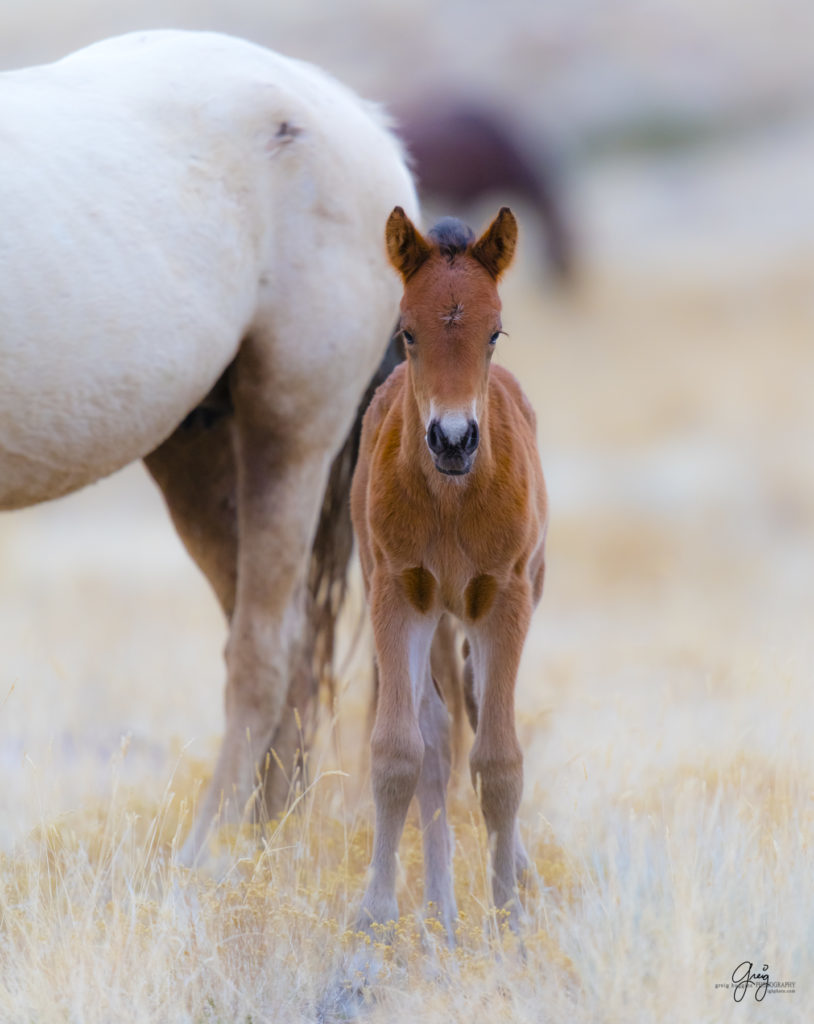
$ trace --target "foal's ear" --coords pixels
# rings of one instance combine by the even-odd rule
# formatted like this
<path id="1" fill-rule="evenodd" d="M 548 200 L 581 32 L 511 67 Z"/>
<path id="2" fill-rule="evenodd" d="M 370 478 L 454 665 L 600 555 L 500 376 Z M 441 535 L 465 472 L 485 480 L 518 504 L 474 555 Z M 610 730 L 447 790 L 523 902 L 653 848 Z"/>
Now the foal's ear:
<path id="1" fill-rule="evenodd" d="M 494 279 L 497 281 L 510 264 L 514 255 L 518 233 L 517 222 L 509 207 L 502 207 L 493 221 L 481 237 L 475 242 L 470 251 L 472 256 L 480 262 Z"/>
<path id="2" fill-rule="evenodd" d="M 396 206 L 388 218 L 385 234 L 388 255 L 392 264 L 401 274 L 405 282 L 414 274 L 430 255 L 430 246 L 412 223 L 400 206 Z"/>

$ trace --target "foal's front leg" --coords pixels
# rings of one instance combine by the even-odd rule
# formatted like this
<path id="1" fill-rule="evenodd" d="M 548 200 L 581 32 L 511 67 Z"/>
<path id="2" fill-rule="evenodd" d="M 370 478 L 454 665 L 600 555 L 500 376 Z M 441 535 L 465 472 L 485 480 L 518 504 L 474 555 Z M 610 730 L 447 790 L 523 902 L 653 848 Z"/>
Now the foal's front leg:
<path id="1" fill-rule="evenodd" d="M 420 775 L 424 753 L 424 743 L 419 724 L 418 715 L 435 621 L 416 613 L 406 601 L 401 583 L 377 566 L 370 581 L 369 598 L 379 672 L 379 691 L 375 722 L 371 737 L 371 773 L 376 816 L 370 879 L 363 898 L 358 919 L 359 929 L 370 931 L 373 924 L 383 924 L 399 919 L 395 892 L 397 851 L 408 809 Z"/>
<path id="2" fill-rule="evenodd" d="M 516 734 L 514 692 L 521 653 L 530 622 L 532 606 L 530 591 L 521 581 L 513 581 L 513 588 L 498 597 L 486 621 L 474 633 L 474 686 L 478 707 L 477 730 L 470 756 L 470 767 L 473 784 L 480 792 L 481 805 L 489 838 L 493 895 L 496 906 L 508 910 L 510 925 L 516 930 L 519 920 L 519 904 L 517 894 L 517 860 L 525 857 L 517 832 L 517 814 L 522 793 L 523 776 L 522 751 Z"/>

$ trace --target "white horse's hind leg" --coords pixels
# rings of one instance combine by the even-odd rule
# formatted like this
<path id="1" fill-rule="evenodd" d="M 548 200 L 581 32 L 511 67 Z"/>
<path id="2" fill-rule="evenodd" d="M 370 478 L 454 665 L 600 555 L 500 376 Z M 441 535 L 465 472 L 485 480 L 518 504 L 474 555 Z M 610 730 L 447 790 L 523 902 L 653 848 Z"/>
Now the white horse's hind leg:
<path id="1" fill-rule="evenodd" d="M 280 400 L 263 364 L 263 351 L 249 342 L 236 361 L 233 379 L 238 540 L 236 596 L 226 654 L 225 733 L 213 778 L 180 858 L 192 864 L 205 842 L 212 824 L 235 823 L 256 814 L 263 795 L 266 754 L 277 738 L 289 691 L 292 655 L 304 632 L 303 590 L 308 556 L 327 473 L 333 437 L 310 445 L 303 437 L 303 419 L 289 413 L 280 416 Z"/>
<path id="2" fill-rule="evenodd" d="M 235 600 L 237 564 L 236 488 L 231 413 L 220 414 L 204 425 L 203 415 L 195 412 L 157 449 L 144 459 L 144 463 L 162 492 L 174 526 L 188 552 L 212 586 L 227 620 L 231 619 Z"/>
<path id="3" fill-rule="evenodd" d="M 215 412 L 206 408 L 195 412 L 155 451 L 145 458 L 145 464 L 163 493 L 174 525 L 186 548 L 213 588 L 227 620 L 231 620 L 234 611 L 237 579 L 237 510 L 236 471 L 232 433 L 233 419 L 231 409 Z M 293 659 L 286 709 L 272 742 L 276 757 L 269 762 L 269 771 L 265 772 L 265 754 L 261 755 L 265 787 L 265 810 L 272 815 L 283 806 L 289 790 L 290 778 L 278 769 L 278 758 L 288 773 L 294 766 L 302 740 L 293 708 L 298 708 L 303 719 L 313 688 L 309 659 L 302 654 Z M 201 827 L 202 832 L 209 823 L 208 817 Z M 193 848 L 191 844 L 188 852 L 191 859 Z"/>
<path id="4" fill-rule="evenodd" d="M 425 903 L 433 905 L 433 911 L 445 927 L 449 940 L 453 942 L 457 913 L 452 878 L 452 862 L 453 840 L 446 813 L 446 796 L 450 775 L 450 716 L 431 678 L 427 678 L 420 710 L 419 723 L 424 743 L 424 754 L 417 790 L 422 825 L 425 887 Z"/>

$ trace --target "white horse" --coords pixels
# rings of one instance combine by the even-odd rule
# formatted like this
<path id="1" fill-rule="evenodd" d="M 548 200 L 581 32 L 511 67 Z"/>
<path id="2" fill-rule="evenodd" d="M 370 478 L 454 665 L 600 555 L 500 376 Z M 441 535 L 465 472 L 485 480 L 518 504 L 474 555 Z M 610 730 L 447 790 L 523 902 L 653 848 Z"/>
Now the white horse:
<path id="1" fill-rule="evenodd" d="M 257 779 L 267 751 L 293 739 L 285 702 L 297 705 L 303 693 L 294 665 L 307 632 L 302 600 L 309 556 L 332 460 L 340 449 L 396 316 L 401 287 L 387 260 L 382 228 L 395 204 L 415 214 L 415 191 L 397 143 L 374 110 L 319 70 L 245 42 L 215 34 L 162 31 L 133 34 L 98 43 L 51 65 L 0 74 L 0 508 L 17 508 L 69 493 L 141 457 L 159 483 L 181 537 L 211 583 L 231 624 L 226 652 L 225 735 L 211 784 L 184 849 L 184 860 L 194 861 L 215 818 L 234 821 L 259 805 Z"/>

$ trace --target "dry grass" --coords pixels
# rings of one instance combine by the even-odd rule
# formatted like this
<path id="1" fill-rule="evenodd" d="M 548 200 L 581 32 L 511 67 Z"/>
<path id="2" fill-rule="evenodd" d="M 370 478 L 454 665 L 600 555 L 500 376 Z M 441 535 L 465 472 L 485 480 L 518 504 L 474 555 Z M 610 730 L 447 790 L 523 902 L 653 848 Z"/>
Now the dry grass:
<path id="1" fill-rule="evenodd" d="M 528 897 L 524 956 L 501 934 L 488 907 L 481 831 L 468 805 L 458 805 L 457 892 L 461 913 L 458 951 L 450 954 L 420 922 L 419 834 L 409 827 L 403 849 L 402 920 L 393 946 L 381 948 L 382 968 L 369 992 L 366 1019 L 448 1021 L 563 1021 L 670 1020 L 721 1021 L 734 1003 L 713 987 L 756 950 L 804 989 L 795 996 L 772 996 L 771 1020 L 800 1020 L 810 956 L 804 945 L 812 911 L 804 899 L 812 830 L 809 778 L 792 766 L 743 755 L 737 759 L 684 764 L 654 787 L 607 794 L 600 811 L 580 820 L 563 846 L 543 817 L 527 813 L 526 824 L 543 889 Z M 178 834 L 179 802 L 168 794 L 146 807 L 142 793 L 116 789 L 102 808 L 43 824 L 3 862 L 3 985 L 0 1018 L 10 1021 L 300 1021 L 317 1019 L 329 986 L 357 941 L 348 930 L 349 908 L 359 893 L 369 849 L 369 828 L 358 818 L 347 825 L 337 780 L 321 779 L 303 810 L 270 832 L 262 854 L 235 858 L 226 879 L 219 882 L 172 867 L 170 854 Z"/>

